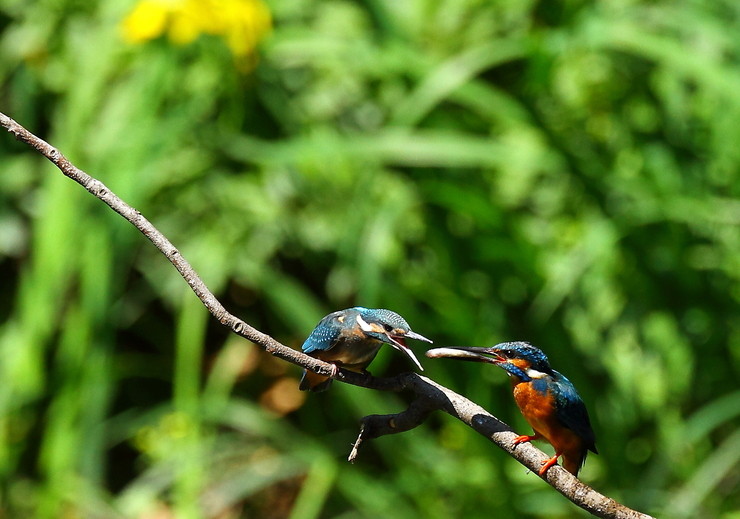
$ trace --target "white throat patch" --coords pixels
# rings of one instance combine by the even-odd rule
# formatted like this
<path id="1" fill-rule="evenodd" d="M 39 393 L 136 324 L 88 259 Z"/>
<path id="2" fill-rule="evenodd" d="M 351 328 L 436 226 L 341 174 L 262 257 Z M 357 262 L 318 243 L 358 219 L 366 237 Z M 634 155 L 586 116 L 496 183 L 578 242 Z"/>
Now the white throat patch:
<path id="1" fill-rule="evenodd" d="M 370 332 L 374 331 L 370 324 L 369 324 L 365 321 L 362 319 L 361 315 L 358 314 L 356 318 L 357 323 L 359 324 L 361 329 L 365 332 Z"/>
<path id="2" fill-rule="evenodd" d="M 541 378 L 546 376 L 546 373 L 541 372 L 530 367 L 526 371 L 527 376 L 528 376 L 533 379 L 536 379 Z"/>

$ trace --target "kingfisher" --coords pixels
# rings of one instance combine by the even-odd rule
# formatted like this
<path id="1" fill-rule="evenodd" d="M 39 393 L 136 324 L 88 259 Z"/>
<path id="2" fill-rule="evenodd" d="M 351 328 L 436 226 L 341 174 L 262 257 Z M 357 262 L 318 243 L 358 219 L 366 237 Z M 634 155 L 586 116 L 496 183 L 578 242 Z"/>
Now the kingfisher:
<path id="1" fill-rule="evenodd" d="M 551 367 L 545 354 L 538 348 L 526 342 L 505 342 L 490 348 L 478 347 L 453 347 L 428 350 L 426 355 L 431 358 L 447 357 L 478 362 L 492 363 L 504 369 L 510 377 L 514 398 L 523 416 L 534 430 L 534 435 L 521 435 L 513 440 L 514 445 L 535 440 L 544 439 L 555 448 L 555 455 L 544 462 L 539 472 L 540 477 L 562 456 L 564 468 L 576 476 L 585 461 L 588 451 L 598 454 L 595 444 L 595 437 L 585 405 L 572 383 L 563 375 Z"/>
<path id="2" fill-rule="evenodd" d="M 331 313 L 323 318 L 302 345 L 302 352 L 335 365 L 331 377 L 336 375 L 338 366 L 361 373 L 367 373 L 366 368 L 376 356 L 383 344 L 388 344 L 405 354 L 423 371 L 423 367 L 410 348 L 406 346 L 405 339 L 409 338 L 431 343 L 432 341 L 413 331 L 404 318 L 395 312 L 385 309 L 370 309 L 362 307 L 355 307 Z M 331 385 L 334 379 L 305 370 L 299 385 L 299 390 L 309 390 L 313 392 L 326 391 Z"/>

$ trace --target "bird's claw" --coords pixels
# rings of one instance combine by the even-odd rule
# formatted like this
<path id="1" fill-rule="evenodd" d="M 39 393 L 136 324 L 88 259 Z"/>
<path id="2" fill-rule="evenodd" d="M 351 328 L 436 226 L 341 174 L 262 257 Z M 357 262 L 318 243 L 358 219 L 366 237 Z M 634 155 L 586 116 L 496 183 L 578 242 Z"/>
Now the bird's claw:
<path id="1" fill-rule="evenodd" d="M 556 464 L 559 456 L 559 454 L 556 454 L 556 455 L 549 459 L 542 462 L 542 467 L 539 471 L 539 476 L 544 476 L 544 475 L 549 468 Z"/>
<path id="2" fill-rule="evenodd" d="M 512 443 L 515 446 L 521 443 L 529 442 L 537 438 L 536 436 L 522 435 L 520 435 L 515 438 Z"/>

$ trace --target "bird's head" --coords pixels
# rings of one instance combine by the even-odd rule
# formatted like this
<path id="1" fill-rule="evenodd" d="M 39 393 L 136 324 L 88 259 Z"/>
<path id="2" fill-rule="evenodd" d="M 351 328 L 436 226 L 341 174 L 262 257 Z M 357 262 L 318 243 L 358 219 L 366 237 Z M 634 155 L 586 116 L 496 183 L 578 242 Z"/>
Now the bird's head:
<path id="1" fill-rule="evenodd" d="M 356 321 L 360 329 L 366 336 L 386 343 L 405 354 L 423 371 L 423 368 L 411 349 L 405 343 L 405 339 L 409 338 L 431 343 L 432 341 L 413 331 L 405 319 L 395 312 L 385 309 L 369 309 L 361 307 L 356 307 L 357 312 Z"/>
<path id="2" fill-rule="evenodd" d="M 552 369 L 545 354 L 539 349 L 526 342 L 505 342 L 489 348 L 481 347 L 453 347 L 432 349 L 426 352 L 426 356 L 432 358 L 452 358 L 463 360 L 495 364 L 507 371 L 510 375 L 518 377 L 524 381 L 542 377 L 546 374 L 552 374 Z"/>

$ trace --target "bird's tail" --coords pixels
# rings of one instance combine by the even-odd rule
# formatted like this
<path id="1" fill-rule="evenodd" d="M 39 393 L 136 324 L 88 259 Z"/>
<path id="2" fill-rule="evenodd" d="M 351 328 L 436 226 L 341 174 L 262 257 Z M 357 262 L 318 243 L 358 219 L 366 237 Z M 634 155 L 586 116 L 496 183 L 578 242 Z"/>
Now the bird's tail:
<path id="1" fill-rule="evenodd" d="M 303 375 L 300 381 L 299 388 L 302 391 L 320 392 L 328 390 L 332 386 L 333 379 L 305 370 L 304 369 Z"/>
<path id="2" fill-rule="evenodd" d="M 582 467 L 585 461 L 587 456 L 588 450 L 584 448 L 581 452 L 577 453 L 572 453 L 569 455 L 563 455 L 563 467 L 575 476 L 577 477 L 578 473 Z"/>

